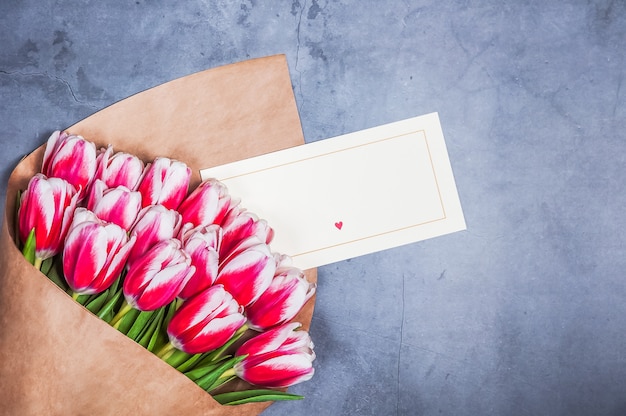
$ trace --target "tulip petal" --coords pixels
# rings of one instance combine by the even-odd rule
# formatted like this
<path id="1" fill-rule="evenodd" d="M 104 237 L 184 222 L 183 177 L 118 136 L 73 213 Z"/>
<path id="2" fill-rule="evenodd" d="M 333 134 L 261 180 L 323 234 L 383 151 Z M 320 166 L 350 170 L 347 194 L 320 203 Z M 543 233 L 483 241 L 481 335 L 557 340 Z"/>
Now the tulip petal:
<path id="1" fill-rule="evenodd" d="M 197 354 L 213 350 L 224 345 L 245 322 L 245 317 L 240 314 L 234 314 L 223 317 L 214 318 L 198 332 L 185 343 L 180 345 L 182 350 L 189 354 Z"/>
<path id="2" fill-rule="evenodd" d="M 140 159 L 133 155 L 121 152 L 115 154 L 110 158 L 109 163 L 104 173 L 104 179 L 108 186 L 111 187 L 124 186 L 134 191 L 138 185 L 144 170 L 144 164 Z"/>
<path id="3" fill-rule="evenodd" d="M 47 178 L 42 174 L 37 174 L 29 181 L 28 188 L 22 193 L 20 207 L 18 213 L 19 237 L 24 243 L 31 230 L 35 229 L 35 239 L 36 255 L 39 259 L 44 260 L 58 253 L 61 247 L 70 224 L 71 216 L 74 211 L 78 196 L 71 184 L 61 178 Z"/>
<path id="4" fill-rule="evenodd" d="M 167 332 L 171 342 L 176 348 L 191 354 L 206 352 L 219 347 L 226 343 L 241 326 L 245 323 L 246 319 L 241 313 L 241 307 L 236 303 L 231 294 L 224 290 L 223 285 L 215 285 L 199 293 L 195 296 L 184 302 L 180 309 L 175 313 L 168 326 Z"/>
<path id="5" fill-rule="evenodd" d="M 105 221 L 114 223 L 126 230 L 129 230 L 136 218 L 141 208 L 141 194 L 134 191 L 130 191 L 127 187 L 120 186 L 120 187 L 109 189 L 103 192 L 101 197 L 95 196 L 91 206 L 92 211 L 101 219 Z"/>
<path id="6" fill-rule="evenodd" d="M 170 209 L 177 209 L 187 192 L 191 175 L 191 169 L 184 163 L 163 157 L 154 159 L 153 163 L 147 165 L 145 171 L 137 188 L 142 195 L 143 199 L 143 206 L 160 204 Z"/>
<path id="7" fill-rule="evenodd" d="M 245 357 L 234 366 L 235 373 L 241 378 L 253 384 L 268 387 L 286 387 L 310 379 L 314 372 L 312 365 L 315 355 L 309 334 L 305 331 L 295 331 L 300 323 L 289 323 L 274 328 L 247 341 L 236 351 L 235 357 Z"/>
<path id="8" fill-rule="evenodd" d="M 201 226 L 190 228 L 192 224 L 188 223 L 183 233 L 181 232 L 184 249 L 191 257 L 191 264 L 195 266 L 196 270 L 194 274 L 179 295 L 183 299 L 187 299 L 209 287 L 214 283 L 217 277 L 219 261 L 219 256 L 217 251 L 220 246 L 222 231 L 218 225 Z"/>
<path id="9" fill-rule="evenodd" d="M 102 222 L 91 212 L 83 208 L 78 208 L 66 239 L 63 255 L 63 267 L 66 279 L 69 285 L 76 293 L 87 294 L 99 293 L 109 288 L 113 281 L 120 275 L 130 248 L 134 242 L 134 238 L 129 239 L 125 231 L 115 224 Z"/>
<path id="10" fill-rule="evenodd" d="M 137 241 L 129 257 L 128 263 L 131 264 L 144 254 L 158 242 L 173 238 L 179 232 L 181 221 L 181 217 L 179 213 L 173 210 L 168 209 L 161 205 L 151 205 L 141 209 L 130 231 L 137 235 Z"/>
<path id="11" fill-rule="evenodd" d="M 298 332 L 296 330 L 302 326 L 302 324 L 297 322 L 292 322 L 260 334 L 243 344 L 237 351 L 237 355 L 258 355 L 277 350 L 282 345 L 287 341 L 291 334 Z M 303 330 L 302 334 L 306 334 Z"/>
<path id="12" fill-rule="evenodd" d="M 180 241 L 172 238 L 158 243 L 136 262 L 130 265 L 128 272 L 124 280 L 123 289 L 126 300 L 133 307 L 144 311 L 157 309 L 173 301 L 196 269 L 190 265 L 190 258 L 180 247 Z"/>
<path id="13" fill-rule="evenodd" d="M 167 207 L 171 207 L 173 209 L 177 208 L 180 203 L 187 193 L 188 189 L 188 185 L 191 173 L 190 169 L 184 164 L 180 162 L 174 161 L 170 167 L 166 172 L 166 175 L 162 185 L 160 203 Z"/>
<path id="14" fill-rule="evenodd" d="M 86 141 L 80 136 L 70 135 L 65 132 L 55 132 L 50 137 L 47 143 L 42 166 L 42 173 L 47 176 L 61 178 L 67 181 L 77 189 L 82 198 L 94 177 L 96 169 L 96 149 L 94 143 Z"/>
<path id="15" fill-rule="evenodd" d="M 95 289 L 91 286 L 93 281 L 98 275 L 106 263 L 106 251 L 102 250 L 107 243 L 105 234 L 98 224 L 89 222 L 81 223 L 69 233 L 67 238 L 63 256 L 63 267 L 67 282 L 74 292 L 84 294 L 88 294 L 95 293 Z"/>
<path id="16" fill-rule="evenodd" d="M 107 239 L 107 252 L 106 265 L 94 281 L 93 285 L 100 288 L 108 288 L 121 273 L 128 257 L 129 253 L 133 246 L 136 240 L 135 234 L 129 239 L 125 231 L 120 227 L 115 224 L 110 223 L 103 226 Z"/>
<path id="17" fill-rule="evenodd" d="M 216 282 L 224 285 L 225 289 L 231 293 L 238 303 L 245 307 L 257 300 L 270 284 L 275 271 L 275 263 L 266 245 L 257 245 L 230 259 L 220 270 L 217 277 Z"/>
<path id="18" fill-rule="evenodd" d="M 48 171 L 51 162 L 52 156 L 60 140 L 64 139 L 68 133 L 59 131 L 54 131 L 48 139 L 45 148 L 42 165 L 42 172 Z"/>
<path id="19" fill-rule="evenodd" d="M 234 366 L 235 371 L 238 376 L 253 384 L 261 386 L 277 388 L 289 387 L 294 384 L 309 380 L 314 375 L 314 370 L 309 359 L 305 356 L 297 354 L 289 354 L 271 358 L 261 364 L 253 366 L 247 366 L 245 360 L 239 363 Z"/>
<path id="20" fill-rule="evenodd" d="M 182 216 L 185 223 L 191 223 L 195 226 L 216 224 L 221 225 L 229 210 L 233 205 L 227 189 L 221 182 L 213 179 L 208 179 L 195 188 L 181 203 L 178 209 Z"/>
<path id="21" fill-rule="evenodd" d="M 292 267 L 277 269 L 277 274 L 270 285 L 257 300 L 247 308 L 247 315 L 250 328 L 257 330 L 263 330 L 286 322 L 290 320 L 301 310 L 304 305 L 314 294 L 316 289 L 316 285 L 308 282 L 303 273 L 299 269 Z"/>

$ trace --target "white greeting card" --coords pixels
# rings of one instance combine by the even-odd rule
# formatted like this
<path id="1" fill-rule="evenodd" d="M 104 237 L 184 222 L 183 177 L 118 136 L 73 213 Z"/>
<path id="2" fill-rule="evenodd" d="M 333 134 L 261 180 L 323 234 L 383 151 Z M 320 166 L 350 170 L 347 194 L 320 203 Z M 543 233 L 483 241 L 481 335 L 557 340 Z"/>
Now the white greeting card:
<path id="1" fill-rule="evenodd" d="M 245 208 L 266 220 L 275 229 L 275 237 L 271 244 L 271 250 L 291 255 L 295 266 L 307 269 L 465 229 L 465 223 L 437 112 L 426 115 L 376 127 L 200 171 L 202 179 L 215 178 L 226 184 L 231 195 L 241 199 Z"/>

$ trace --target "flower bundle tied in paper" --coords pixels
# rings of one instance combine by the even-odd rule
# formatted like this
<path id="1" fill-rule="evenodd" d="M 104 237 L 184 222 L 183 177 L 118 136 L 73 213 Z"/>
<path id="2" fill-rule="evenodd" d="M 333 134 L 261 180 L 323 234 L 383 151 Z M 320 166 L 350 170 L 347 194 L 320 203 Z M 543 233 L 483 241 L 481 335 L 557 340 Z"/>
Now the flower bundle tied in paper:
<path id="1" fill-rule="evenodd" d="M 67 129 L 73 135 L 81 135 L 101 145 L 110 144 L 125 153 L 102 150 L 93 166 L 90 161 L 79 165 L 98 176 L 97 182 L 82 184 L 81 172 L 75 172 L 74 194 L 38 173 L 41 168 L 51 177 L 54 170 L 70 171 L 62 162 L 50 167 L 54 154 L 66 146 L 78 155 L 91 142 L 67 144 L 77 136 L 53 135 L 47 148 L 41 148 L 23 160 L 12 174 L 7 195 L 6 216 L 2 234 L 3 274 L 0 279 L 0 309 L 5 330 L 0 338 L 1 369 L 6 414 L 111 414 L 123 411 L 139 414 L 257 414 L 267 406 L 266 402 L 225 408 L 203 392 L 191 371 L 200 361 L 224 364 L 216 379 L 205 383 L 207 391 L 235 375 L 262 386 L 283 387 L 294 383 L 266 381 L 263 361 L 246 358 L 267 353 L 266 345 L 304 342 L 291 337 L 296 324 L 268 320 L 267 302 L 258 301 L 263 295 L 275 297 L 290 279 L 291 269 L 267 249 L 268 227 L 262 244 L 243 244 L 234 237 L 252 217 L 219 199 L 226 194 L 217 182 L 199 182 L 198 169 L 296 145 L 303 142 L 284 57 L 271 57 L 210 70 L 164 84 L 116 104 Z M 63 207 L 72 211 L 72 222 L 59 211 L 54 226 L 67 233 L 64 246 L 65 282 L 75 299 L 106 320 L 100 322 L 19 257 L 9 233 L 19 189 L 33 194 L 64 198 Z M 28 215 L 21 214 L 22 229 L 12 233 L 27 245 L 24 252 L 38 268 L 55 252 L 55 241 L 38 241 L 39 251 L 29 249 Z M 243 333 L 246 320 L 251 328 L 268 331 L 245 343 L 229 363 L 217 358 L 233 336 Z M 240 288 L 238 272 L 247 267 L 267 269 L 263 291 L 256 292 Z M 212 220 L 193 223 L 204 190 L 218 196 Z M 161 180 L 170 169 L 179 182 L 183 178 L 196 190 L 189 195 L 176 187 L 156 192 Z M 89 241 L 107 241 L 112 250 L 92 256 L 103 260 L 81 265 L 85 247 L 97 247 Z M 223 322 L 209 330 L 213 337 L 191 336 L 201 330 L 196 318 L 201 310 L 207 310 L 208 321 Z M 313 301 L 309 301 L 292 322 L 301 322 L 306 330 L 311 318 Z M 165 278 L 179 282 L 174 293 L 160 284 L 148 285 L 147 280 Z M 175 302 L 198 268 L 207 272 L 181 295 L 190 302 Z M 165 321 L 169 322 L 166 341 L 147 328 L 160 326 Z M 20 209 L 27 212 L 29 203 L 36 204 L 38 197 L 23 196 Z M 90 269 L 93 273 L 72 274 L 72 263 Z M 151 169 L 140 169 L 136 160 L 152 160 Z M 184 160 L 190 168 L 172 168 L 175 160 Z M 126 280 L 115 280 L 123 262 Z M 315 272 L 306 271 L 306 282 L 315 283 Z M 211 225 L 230 220 L 231 227 L 219 228 Z M 127 182 L 112 189 L 110 184 L 122 178 Z M 156 356 L 141 350 L 140 346 L 155 349 Z M 115 311 L 107 310 L 108 304 L 122 305 Z M 213 356 L 202 355 L 208 344 Z M 154 271 L 157 263 L 169 271 Z M 188 370 L 185 378 L 175 369 Z M 126 233 L 135 227 L 143 233 Z M 119 329 L 134 337 L 120 336 Z M 202 295 L 192 292 L 202 287 Z M 244 384 L 230 389 L 243 390 Z"/>

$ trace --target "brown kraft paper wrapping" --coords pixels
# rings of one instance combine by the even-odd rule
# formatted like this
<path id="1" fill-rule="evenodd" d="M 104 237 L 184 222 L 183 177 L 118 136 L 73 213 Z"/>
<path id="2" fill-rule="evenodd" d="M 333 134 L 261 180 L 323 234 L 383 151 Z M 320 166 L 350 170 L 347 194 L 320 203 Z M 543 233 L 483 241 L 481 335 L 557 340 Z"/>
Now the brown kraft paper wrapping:
<path id="1" fill-rule="evenodd" d="M 258 415 L 270 404 L 260 403 L 222 407 L 186 377 L 90 313 L 27 262 L 16 247 L 12 238 L 16 195 L 40 169 L 44 150 L 43 145 L 20 162 L 9 179 L 4 219 L 0 239 L 0 414 L 5 415 L 215 415 Z M 193 170 L 192 186 L 198 185 L 200 169 L 298 145 L 304 141 L 285 58 L 279 55 L 225 66 L 186 76 L 132 96 L 100 111 L 68 128 L 69 132 L 82 135 L 100 147 L 112 144 L 115 150 L 130 152 L 148 161 L 157 156 L 165 156 L 186 162 Z M 314 297 L 296 318 L 307 330 L 313 315 Z M 316 269 L 306 271 L 309 280 L 316 281 Z"/>

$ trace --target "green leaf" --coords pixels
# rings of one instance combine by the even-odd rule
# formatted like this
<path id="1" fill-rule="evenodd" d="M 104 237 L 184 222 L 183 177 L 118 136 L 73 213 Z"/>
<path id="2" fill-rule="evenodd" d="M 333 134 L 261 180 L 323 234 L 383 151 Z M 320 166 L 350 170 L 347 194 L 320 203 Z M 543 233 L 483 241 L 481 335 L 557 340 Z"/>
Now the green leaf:
<path id="1" fill-rule="evenodd" d="M 109 299 L 102 309 L 98 312 L 98 317 L 108 323 L 110 322 L 113 317 L 113 313 L 114 307 L 118 302 L 122 295 L 122 291 L 118 291 L 111 299 Z"/>
<path id="2" fill-rule="evenodd" d="M 82 305 L 86 305 L 85 304 L 89 299 L 91 295 L 79 295 L 75 297 L 75 300 Z"/>
<path id="3" fill-rule="evenodd" d="M 176 367 L 177 370 L 183 373 L 193 368 L 196 363 L 200 360 L 203 355 L 204 354 L 196 354 L 194 355 L 193 355 L 187 360 Z"/>
<path id="4" fill-rule="evenodd" d="M 154 338 L 154 344 L 151 350 L 153 352 L 159 351 L 162 347 L 166 345 L 169 341 L 166 331 L 162 330 L 162 326 L 158 329 L 160 330 L 155 331 Z"/>
<path id="5" fill-rule="evenodd" d="M 146 347 L 149 351 L 154 353 L 157 347 L 160 347 L 159 341 L 161 338 L 161 332 L 162 322 L 164 318 L 165 313 L 164 309 L 160 309 L 161 312 L 157 321 L 157 325 Z"/>
<path id="6" fill-rule="evenodd" d="M 191 370 L 184 372 L 185 375 L 193 381 L 199 380 L 200 379 L 208 374 L 218 368 L 220 364 L 210 364 L 204 366 L 195 368 Z"/>
<path id="7" fill-rule="evenodd" d="M 47 273 L 48 278 L 64 291 L 67 292 L 69 289 L 62 270 L 62 265 L 60 261 L 58 261 L 59 257 L 53 257 L 54 260 L 50 268 Z"/>
<path id="8" fill-rule="evenodd" d="M 212 396 L 217 402 L 223 405 L 235 405 L 256 402 L 294 400 L 300 400 L 304 398 L 304 396 L 297 395 L 289 393 L 267 389 L 259 389 L 255 390 L 248 390 L 233 392 L 223 393 Z"/>
<path id="9" fill-rule="evenodd" d="M 155 331 L 156 336 L 154 341 L 154 345 L 151 351 L 157 351 L 169 342 L 169 339 L 167 335 L 167 327 L 172 317 L 176 310 L 175 303 L 177 302 L 172 302 L 164 307 L 165 311 L 165 315 L 161 323 L 161 325 L 158 331 Z"/>
<path id="10" fill-rule="evenodd" d="M 231 375 L 233 376 L 229 376 L 225 377 L 223 376 L 219 378 L 210 386 L 205 390 L 210 393 L 214 390 L 237 378 L 235 375 Z"/>
<path id="11" fill-rule="evenodd" d="M 214 386 L 218 380 L 220 378 L 229 370 L 231 370 L 235 364 L 246 358 L 242 356 L 243 357 L 234 357 L 230 359 L 225 361 L 220 365 L 213 371 L 209 373 L 200 379 L 195 381 L 198 386 L 207 391 L 209 391 L 215 388 Z"/>
<path id="12" fill-rule="evenodd" d="M 159 328 L 164 314 L 164 310 L 165 309 L 161 308 L 155 311 L 150 321 L 148 326 L 141 336 L 137 340 L 138 343 L 147 349 L 148 349 L 148 343 L 152 340 L 154 332 Z"/>
<path id="13" fill-rule="evenodd" d="M 165 318 L 162 325 L 162 330 L 166 332 L 167 331 L 167 327 L 169 324 L 173 316 L 176 311 L 176 301 L 172 302 L 166 306 L 166 313 Z"/>
<path id="14" fill-rule="evenodd" d="M 112 284 L 108 289 L 108 296 L 106 300 L 106 302 L 110 301 L 117 293 L 123 291 L 120 287 L 121 279 L 121 274 Z"/>
<path id="15" fill-rule="evenodd" d="M 97 316 L 100 311 L 100 309 L 104 306 L 107 299 L 109 295 L 109 288 L 99 294 L 92 296 L 85 305 L 87 309 Z"/>
<path id="16" fill-rule="evenodd" d="M 154 311 L 140 311 L 126 335 L 130 338 L 136 341 L 140 338 L 143 333 L 147 328 L 153 315 L 154 315 Z"/>
<path id="17" fill-rule="evenodd" d="M 217 369 L 208 373 L 200 379 L 195 380 L 195 383 L 201 388 L 207 392 L 211 386 L 215 383 L 226 370 L 220 371 Z"/>
<path id="18" fill-rule="evenodd" d="M 173 367 L 175 368 L 180 365 L 191 357 L 191 355 L 180 350 L 176 349 L 175 348 L 172 355 L 168 357 L 165 361 Z"/>
<path id="19" fill-rule="evenodd" d="M 30 232 L 24 244 L 22 251 L 22 253 L 28 262 L 34 265 L 36 259 L 35 250 L 36 248 L 35 231 L 34 227 Z"/>
<path id="20" fill-rule="evenodd" d="M 129 312 L 122 318 L 119 325 L 118 330 L 124 334 L 127 334 L 130 329 L 134 323 L 135 319 L 137 318 L 141 311 L 137 309 L 133 308 L 131 308 Z"/>
<path id="21" fill-rule="evenodd" d="M 222 360 L 213 360 L 211 356 L 211 351 L 208 352 L 204 353 L 199 360 L 195 365 L 194 368 L 206 367 L 206 366 L 211 364 L 214 362 L 218 362 Z"/>
<path id="22" fill-rule="evenodd" d="M 43 261 L 41 267 L 40 271 L 45 275 L 47 276 L 49 274 L 50 270 L 53 266 L 55 259 L 56 255 Z"/>
<path id="23" fill-rule="evenodd" d="M 228 358 L 232 358 L 232 355 L 222 355 L 221 353 L 223 352 L 222 348 L 217 348 L 219 349 L 214 350 L 204 353 L 200 361 L 196 365 L 197 367 L 204 366 L 214 363 L 218 363 Z"/>

